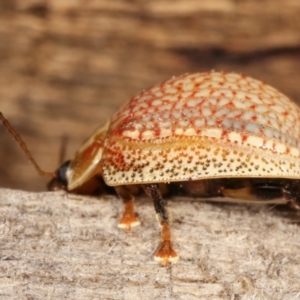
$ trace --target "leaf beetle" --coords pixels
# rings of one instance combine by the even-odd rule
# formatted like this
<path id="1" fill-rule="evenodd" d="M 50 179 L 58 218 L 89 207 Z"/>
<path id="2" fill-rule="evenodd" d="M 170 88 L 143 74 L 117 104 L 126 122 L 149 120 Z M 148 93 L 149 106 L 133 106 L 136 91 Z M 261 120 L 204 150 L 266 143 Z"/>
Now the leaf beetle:
<path id="1" fill-rule="evenodd" d="M 143 91 L 124 105 L 109 121 L 95 131 L 81 146 L 72 160 L 65 162 L 54 174 L 41 170 L 30 154 L 25 144 L 1 113 L 0 118 L 4 124 L 13 135 L 41 175 L 53 177 L 47 186 L 51 190 L 61 189 L 81 194 L 92 194 L 104 192 L 112 186 L 124 202 L 124 212 L 119 222 L 119 227 L 129 229 L 139 224 L 134 209 L 134 198 L 143 192 L 151 197 L 161 228 L 161 240 L 154 256 L 157 261 L 167 264 L 177 261 L 178 256 L 173 247 L 168 214 L 163 199 L 167 195 L 182 195 L 208 199 L 227 199 L 253 201 L 265 203 L 279 202 L 288 204 L 294 208 L 299 209 L 300 197 L 300 109 L 294 102 L 274 88 L 260 81 L 240 74 L 210 71 L 205 73 L 187 74 L 172 78 Z"/>

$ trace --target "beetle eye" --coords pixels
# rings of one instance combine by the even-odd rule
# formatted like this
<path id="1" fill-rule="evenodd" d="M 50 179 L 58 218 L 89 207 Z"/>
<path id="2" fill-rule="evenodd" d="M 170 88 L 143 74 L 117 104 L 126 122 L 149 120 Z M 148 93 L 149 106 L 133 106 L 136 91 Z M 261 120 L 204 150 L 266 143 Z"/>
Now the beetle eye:
<path id="1" fill-rule="evenodd" d="M 70 164 L 70 160 L 68 160 L 59 167 L 55 174 L 56 174 L 56 177 L 55 177 L 49 182 L 47 186 L 49 191 L 62 190 L 67 190 L 68 181 L 66 176 L 67 170 Z"/>
<path id="2" fill-rule="evenodd" d="M 63 186 L 67 186 L 68 184 L 67 178 L 66 175 L 67 170 L 70 164 L 70 160 L 67 161 L 61 165 L 57 171 L 56 170 L 57 179 Z"/>

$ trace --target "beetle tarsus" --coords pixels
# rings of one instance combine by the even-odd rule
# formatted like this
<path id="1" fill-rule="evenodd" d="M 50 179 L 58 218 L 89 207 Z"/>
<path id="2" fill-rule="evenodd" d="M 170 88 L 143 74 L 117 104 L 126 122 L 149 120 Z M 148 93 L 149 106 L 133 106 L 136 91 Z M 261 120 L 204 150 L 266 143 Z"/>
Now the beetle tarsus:
<path id="1" fill-rule="evenodd" d="M 137 226 L 141 224 L 135 214 L 134 207 L 134 200 L 124 200 L 124 211 L 122 216 L 120 220 L 119 219 L 118 227 L 124 229 L 129 232 L 131 231 L 131 228 Z"/>
<path id="2" fill-rule="evenodd" d="M 122 216 L 119 222 L 118 227 L 127 230 L 125 231 L 130 231 L 132 227 L 138 226 L 140 223 L 137 217 L 136 216 L 134 208 L 134 195 L 138 194 L 140 190 L 141 189 L 137 186 L 132 185 L 134 186 L 119 186 L 115 187 L 115 189 L 118 195 L 123 199 L 124 207 L 124 211 Z"/>
<path id="3" fill-rule="evenodd" d="M 168 222 L 163 222 L 162 227 L 161 238 L 162 240 L 157 249 L 154 255 L 154 260 L 159 262 L 166 266 L 170 264 L 170 263 L 174 263 L 178 261 L 179 257 L 176 252 L 173 248 L 171 240 L 171 235 L 170 228 Z"/>
<path id="4" fill-rule="evenodd" d="M 168 265 L 171 263 L 177 262 L 179 257 L 173 248 L 171 240 L 171 232 L 170 230 L 168 214 L 164 204 L 162 198 L 159 188 L 157 184 L 151 184 L 143 186 L 146 193 L 152 198 L 155 210 L 157 214 L 158 219 L 162 228 L 161 231 L 161 241 L 154 255 L 154 260 L 158 261 L 164 265 Z"/>

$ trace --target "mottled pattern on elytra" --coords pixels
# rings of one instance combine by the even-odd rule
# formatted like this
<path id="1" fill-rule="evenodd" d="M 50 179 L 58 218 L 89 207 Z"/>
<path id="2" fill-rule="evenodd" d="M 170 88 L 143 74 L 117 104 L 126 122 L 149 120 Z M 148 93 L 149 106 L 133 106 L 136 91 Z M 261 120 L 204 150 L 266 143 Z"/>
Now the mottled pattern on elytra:
<path id="1" fill-rule="evenodd" d="M 115 114 L 106 137 L 102 164 L 104 178 L 108 184 L 114 185 L 118 184 L 184 180 L 217 177 L 258 177 L 262 176 L 273 177 L 298 177 L 300 173 L 299 159 L 300 139 L 300 119 L 300 110 L 296 104 L 272 87 L 252 78 L 232 73 L 209 72 L 186 75 L 171 79 L 144 91 L 132 99 Z"/>

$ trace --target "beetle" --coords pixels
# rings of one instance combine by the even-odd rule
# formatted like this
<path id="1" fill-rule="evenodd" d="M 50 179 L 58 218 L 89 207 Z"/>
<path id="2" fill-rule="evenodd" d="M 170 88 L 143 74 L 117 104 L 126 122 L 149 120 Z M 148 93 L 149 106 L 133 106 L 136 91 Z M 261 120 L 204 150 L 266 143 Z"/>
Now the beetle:
<path id="1" fill-rule="evenodd" d="M 40 174 L 53 177 L 47 186 L 51 190 L 61 189 L 82 194 L 91 194 L 105 192 L 108 187 L 113 187 L 124 203 L 124 211 L 118 226 L 129 230 L 140 223 L 134 210 L 134 198 L 143 192 L 151 197 L 161 228 L 161 240 L 154 256 L 157 261 L 167 264 L 177 261 L 178 256 L 173 247 L 168 214 L 163 199 L 166 195 L 183 195 L 208 199 L 229 199 L 239 201 L 243 200 L 270 203 L 279 201 L 299 210 L 300 198 L 300 109 L 294 102 L 274 88 L 258 80 L 240 74 L 210 71 L 205 73 L 186 74 L 170 79 L 143 91 L 124 105 L 110 120 L 96 130 L 83 144 L 76 153 L 73 159 L 66 162 L 54 173 L 48 173 L 41 170 L 30 154 L 25 144 L 1 113 L 0 118 L 19 143 Z"/>

